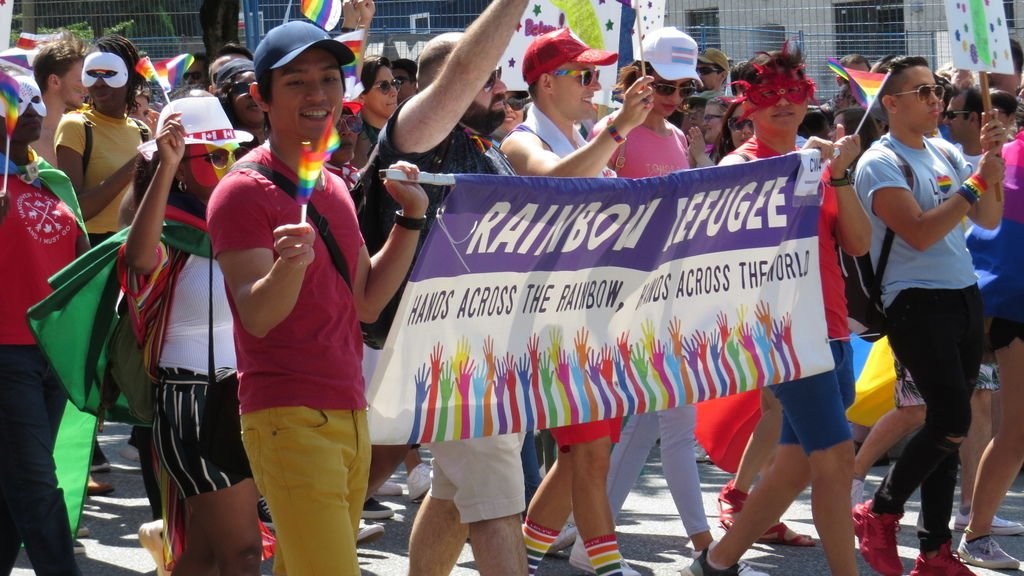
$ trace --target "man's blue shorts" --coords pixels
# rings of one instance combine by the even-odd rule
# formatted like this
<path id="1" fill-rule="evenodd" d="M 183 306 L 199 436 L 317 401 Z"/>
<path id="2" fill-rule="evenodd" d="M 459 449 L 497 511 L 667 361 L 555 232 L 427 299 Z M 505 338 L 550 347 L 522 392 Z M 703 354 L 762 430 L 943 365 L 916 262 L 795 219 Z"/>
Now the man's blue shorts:
<path id="1" fill-rule="evenodd" d="M 808 455 L 815 451 L 826 449 L 851 439 L 850 427 L 846 418 L 846 409 L 853 403 L 855 396 L 855 380 L 852 363 L 853 357 L 852 347 L 848 341 L 832 341 L 830 345 L 835 365 L 834 370 L 825 373 L 771 386 L 771 390 L 783 407 L 783 420 L 780 444 L 799 444 Z"/>

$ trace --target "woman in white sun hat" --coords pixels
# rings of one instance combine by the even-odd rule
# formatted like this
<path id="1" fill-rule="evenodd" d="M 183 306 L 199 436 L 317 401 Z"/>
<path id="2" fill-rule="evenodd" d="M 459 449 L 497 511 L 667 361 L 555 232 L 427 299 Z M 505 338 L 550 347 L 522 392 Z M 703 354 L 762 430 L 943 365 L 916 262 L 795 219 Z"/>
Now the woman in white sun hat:
<path id="1" fill-rule="evenodd" d="M 653 76 L 653 107 L 642 125 L 630 132 L 628 140 L 620 145 L 607 163 L 621 177 L 637 178 L 663 175 L 681 170 L 713 165 L 705 151 L 705 144 L 699 128 L 692 128 L 687 135 L 666 120 L 686 98 L 700 89 L 696 68 L 698 53 L 697 44 L 692 38 L 675 28 L 667 27 L 646 35 L 642 44 L 647 75 Z M 613 514 L 618 515 L 625 500 L 639 476 L 651 449 L 660 436 L 664 475 L 690 542 L 698 552 L 706 548 L 713 540 L 704 510 L 695 454 L 695 406 L 684 405 L 669 410 L 632 416 L 624 428 L 620 441 L 613 449 L 608 481 L 608 492 Z M 642 73 L 641 63 L 635 62 L 620 71 L 618 87 L 629 87 Z M 598 135 L 608 119 L 601 121 L 593 132 Z"/>
<path id="2" fill-rule="evenodd" d="M 185 500 L 188 509 L 184 551 L 173 560 L 173 574 L 201 574 L 217 570 L 222 574 L 259 574 L 263 550 L 257 513 L 258 492 L 252 479 L 223 471 L 200 454 L 198 438 L 208 389 L 210 316 L 209 305 L 212 300 L 214 369 L 236 367 L 231 317 L 221 272 L 215 260 L 211 266 L 205 216 L 206 204 L 216 184 L 230 168 L 240 143 L 253 139 L 251 134 L 233 129 L 216 97 L 191 97 L 170 102 L 161 113 L 155 138 L 141 146 L 134 181 L 135 202 L 138 208 L 118 262 L 119 277 L 129 305 L 136 334 L 142 344 L 147 371 L 157 384 L 153 442 L 161 465 Z"/>

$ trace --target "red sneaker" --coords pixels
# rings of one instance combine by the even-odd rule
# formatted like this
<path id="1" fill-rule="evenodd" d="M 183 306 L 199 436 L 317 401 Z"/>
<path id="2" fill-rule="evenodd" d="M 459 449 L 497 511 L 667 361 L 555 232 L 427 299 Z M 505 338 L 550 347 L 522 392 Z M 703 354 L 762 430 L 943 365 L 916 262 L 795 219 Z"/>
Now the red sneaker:
<path id="1" fill-rule="evenodd" d="M 928 559 L 923 553 L 916 558 L 915 565 L 909 576 L 969 576 L 974 574 L 960 559 L 958 555 L 954 554 L 951 550 L 951 545 L 947 541 L 938 551 L 937 555 Z"/>
<path id="2" fill-rule="evenodd" d="M 730 480 L 721 490 L 718 497 L 719 517 L 719 522 L 723 529 L 727 531 L 731 528 L 735 521 L 736 516 L 740 513 L 748 495 L 747 493 L 735 488 L 734 484 L 734 480 Z"/>
<path id="3" fill-rule="evenodd" d="M 899 529 L 899 521 L 903 515 L 891 514 L 876 514 L 871 511 L 873 501 L 869 500 L 854 507 L 852 512 L 855 534 L 859 541 L 859 549 L 866 562 L 878 572 L 884 576 L 903 576 L 903 566 L 897 551 L 896 533 Z"/>

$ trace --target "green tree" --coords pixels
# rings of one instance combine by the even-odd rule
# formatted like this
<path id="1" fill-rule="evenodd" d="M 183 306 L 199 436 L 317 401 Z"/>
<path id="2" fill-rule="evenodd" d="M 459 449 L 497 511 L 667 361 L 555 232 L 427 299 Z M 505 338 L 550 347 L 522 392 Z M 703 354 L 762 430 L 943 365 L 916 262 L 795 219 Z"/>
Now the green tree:
<path id="1" fill-rule="evenodd" d="M 212 57 L 226 42 L 238 42 L 238 21 L 240 9 L 240 0 L 203 0 L 200 10 L 200 21 L 206 53 Z"/>

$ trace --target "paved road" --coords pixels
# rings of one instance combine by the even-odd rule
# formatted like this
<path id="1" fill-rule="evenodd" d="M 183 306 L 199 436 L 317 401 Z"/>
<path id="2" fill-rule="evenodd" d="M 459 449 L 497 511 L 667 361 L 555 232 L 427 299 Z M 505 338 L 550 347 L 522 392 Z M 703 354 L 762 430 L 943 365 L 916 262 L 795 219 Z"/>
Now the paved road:
<path id="1" fill-rule="evenodd" d="M 138 464 L 120 458 L 118 451 L 127 439 L 128 427 L 110 424 L 100 441 L 114 466 L 112 472 L 101 476 L 102 480 L 114 483 L 117 489 L 110 497 L 90 498 L 86 504 L 84 523 L 91 531 L 91 537 L 82 540 L 88 552 L 78 560 L 85 576 L 123 576 L 154 573 L 154 566 L 147 553 L 139 547 L 136 535 L 137 527 L 148 519 L 148 504 L 144 496 Z M 659 455 L 654 452 L 637 487 L 627 501 L 619 526 L 621 547 L 632 566 L 645 575 L 674 575 L 686 562 L 686 540 L 672 501 L 662 479 Z M 383 521 L 388 534 L 382 539 L 359 552 L 363 575 L 395 576 L 406 574 L 408 531 L 418 506 L 397 497 L 381 499 L 396 510 L 395 519 Z M 758 545 L 745 556 L 754 566 L 775 576 L 816 576 L 828 573 L 820 547 L 804 549 Z M 901 555 L 908 571 L 916 555 L 914 531 L 918 511 L 915 501 L 908 509 L 899 538 Z M 712 465 L 702 465 L 700 470 L 706 510 L 715 511 L 715 496 L 728 477 Z M 811 520 L 809 494 L 805 492 L 784 518 L 801 533 L 815 534 Z M 1024 521 L 1023 481 L 1019 478 L 1000 512 L 1003 517 Z M 539 573 L 548 576 L 581 574 L 568 564 L 567 553 L 544 560 Z M 470 550 L 467 545 L 453 574 L 462 576 L 476 574 Z M 1019 558 L 1024 557 L 1024 538 L 1003 537 L 999 540 L 1009 553 Z M 13 573 L 17 576 L 34 574 L 24 554 Z M 876 485 L 885 469 L 875 468 L 868 484 Z M 270 562 L 266 562 L 261 573 L 271 575 Z M 1001 572 L 979 570 L 976 574 L 995 575 Z M 862 562 L 860 574 L 873 574 Z"/>

